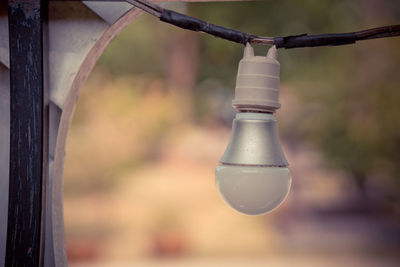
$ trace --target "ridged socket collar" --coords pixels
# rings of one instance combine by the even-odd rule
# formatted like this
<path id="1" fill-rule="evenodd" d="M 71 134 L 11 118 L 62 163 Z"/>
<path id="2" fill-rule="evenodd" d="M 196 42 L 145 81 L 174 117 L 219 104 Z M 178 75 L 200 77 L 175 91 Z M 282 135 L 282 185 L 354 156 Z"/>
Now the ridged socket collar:
<path id="1" fill-rule="evenodd" d="M 271 47 L 268 52 L 267 56 L 254 56 L 254 51 L 250 44 L 247 44 L 245 49 L 243 58 L 239 63 L 234 100 L 232 101 L 232 105 L 237 111 L 260 112 L 274 113 L 278 109 L 280 108 L 279 99 L 280 71 L 280 64 L 277 60 L 277 50 L 275 46 Z"/>

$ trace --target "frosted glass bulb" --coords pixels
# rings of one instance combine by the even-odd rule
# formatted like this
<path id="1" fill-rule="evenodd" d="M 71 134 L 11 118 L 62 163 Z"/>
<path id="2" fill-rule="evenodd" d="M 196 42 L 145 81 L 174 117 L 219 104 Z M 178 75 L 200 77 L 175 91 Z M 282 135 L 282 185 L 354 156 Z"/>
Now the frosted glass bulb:
<path id="1" fill-rule="evenodd" d="M 271 211 L 278 207 L 284 200 L 288 194 L 291 184 L 291 178 L 289 169 L 285 167 L 238 166 L 232 165 L 222 165 L 216 167 L 216 185 L 222 197 L 231 207 L 239 212 L 249 215 L 260 215 Z"/>

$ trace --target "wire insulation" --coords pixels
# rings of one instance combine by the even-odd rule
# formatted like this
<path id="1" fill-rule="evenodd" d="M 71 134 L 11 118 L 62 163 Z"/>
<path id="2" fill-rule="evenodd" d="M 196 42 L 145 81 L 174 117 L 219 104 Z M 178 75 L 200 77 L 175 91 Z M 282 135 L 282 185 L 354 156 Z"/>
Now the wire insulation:
<path id="1" fill-rule="evenodd" d="M 274 45 L 278 48 L 283 48 L 287 49 L 305 47 L 330 46 L 353 44 L 357 41 L 362 40 L 400 36 L 400 25 L 392 25 L 355 32 L 345 33 L 335 33 L 311 35 L 306 34 L 295 35 L 280 37 L 268 37 L 258 36 L 213 24 L 207 22 L 187 15 L 163 8 L 146 0 L 124 0 L 152 15 L 157 17 L 162 21 L 184 29 L 199 32 L 203 32 L 226 40 L 244 45 L 247 43 L 251 43 L 263 45 Z"/>

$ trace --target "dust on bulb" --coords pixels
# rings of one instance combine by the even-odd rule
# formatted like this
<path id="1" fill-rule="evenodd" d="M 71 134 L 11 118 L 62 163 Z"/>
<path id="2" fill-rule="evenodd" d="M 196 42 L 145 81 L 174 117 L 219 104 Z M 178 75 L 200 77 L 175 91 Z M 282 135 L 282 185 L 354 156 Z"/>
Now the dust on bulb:
<path id="1" fill-rule="evenodd" d="M 231 207 L 239 212 L 249 215 L 259 215 L 267 213 L 275 209 L 284 201 L 288 194 L 291 184 L 291 177 L 289 169 L 285 167 L 238 166 L 221 164 L 216 169 L 216 185 L 222 197 Z"/>

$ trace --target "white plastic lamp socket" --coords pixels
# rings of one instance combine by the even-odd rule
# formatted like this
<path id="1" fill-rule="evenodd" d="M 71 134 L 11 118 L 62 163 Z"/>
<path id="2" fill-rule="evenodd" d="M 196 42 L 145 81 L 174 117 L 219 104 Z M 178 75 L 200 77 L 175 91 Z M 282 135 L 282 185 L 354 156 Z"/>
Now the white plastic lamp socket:
<path id="1" fill-rule="evenodd" d="M 247 43 L 244 52 L 244 56 L 239 65 L 236 84 L 235 95 L 232 105 L 238 112 L 233 122 L 232 133 L 228 146 L 220 161 L 220 165 L 216 167 L 216 185 L 223 199 L 236 211 L 249 215 L 258 215 L 270 212 L 280 205 L 288 194 L 291 184 L 291 177 L 285 157 L 280 144 L 276 120 L 273 114 L 280 107 L 279 100 L 280 65 L 277 59 L 277 50 L 275 46 L 269 49 L 267 56 L 254 56 L 254 49 Z"/>

